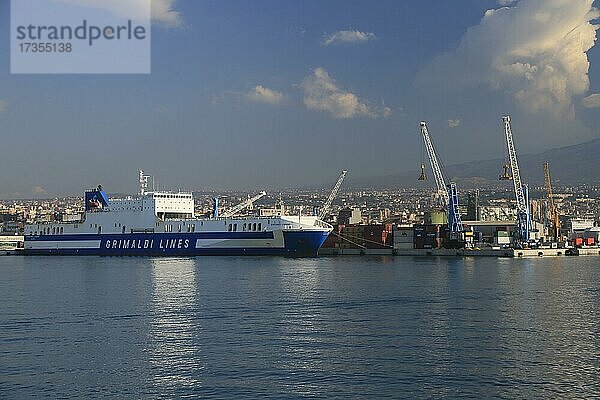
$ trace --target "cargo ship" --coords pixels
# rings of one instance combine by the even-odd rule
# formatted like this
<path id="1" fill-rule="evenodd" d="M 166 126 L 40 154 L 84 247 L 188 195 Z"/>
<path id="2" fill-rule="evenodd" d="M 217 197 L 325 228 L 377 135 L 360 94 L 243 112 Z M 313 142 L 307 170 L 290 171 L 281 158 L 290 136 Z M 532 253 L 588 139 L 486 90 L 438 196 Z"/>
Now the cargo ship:
<path id="1" fill-rule="evenodd" d="M 316 256 L 320 248 L 332 230 L 332 226 L 315 216 L 294 216 L 278 215 L 270 217 L 238 217 L 230 215 L 219 216 L 217 200 L 210 218 L 199 218 L 194 215 L 194 198 L 191 192 L 148 191 L 148 177 L 140 170 L 140 189 L 138 195 L 119 199 L 110 199 L 101 186 L 84 192 L 85 210 L 80 221 L 68 222 L 29 224 L 25 226 L 23 254 L 28 255 L 96 255 L 119 256 L 187 256 L 218 255 L 253 256 L 268 255 L 298 257 Z"/>

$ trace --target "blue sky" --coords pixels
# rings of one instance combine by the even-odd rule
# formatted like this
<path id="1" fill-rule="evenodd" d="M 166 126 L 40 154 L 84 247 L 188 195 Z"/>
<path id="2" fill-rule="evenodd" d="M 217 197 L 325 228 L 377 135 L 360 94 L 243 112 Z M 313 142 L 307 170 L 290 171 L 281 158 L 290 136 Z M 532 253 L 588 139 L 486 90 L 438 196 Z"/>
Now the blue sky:
<path id="1" fill-rule="evenodd" d="M 0 66 L 0 129 L 2 133 L 0 198 L 74 194 L 100 183 L 110 192 L 135 191 L 137 168 L 145 168 L 164 187 L 185 189 L 283 187 L 331 184 L 344 167 L 355 177 L 376 176 L 417 169 L 421 156 L 419 120 L 426 119 L 446 164 L 503 156 L 501 115 L 511 113 L 518 148 L 523 154 L 600 138 L 600 66 L 600 52 L 594 44 L 596 19 L 591 0 L 449 1 L 233 1 L 155 0 L 152 39 L 152 73 L 148 75 L 11 75 L 9 71 L 9 0 L 0 0 L 2 34 Z"/>

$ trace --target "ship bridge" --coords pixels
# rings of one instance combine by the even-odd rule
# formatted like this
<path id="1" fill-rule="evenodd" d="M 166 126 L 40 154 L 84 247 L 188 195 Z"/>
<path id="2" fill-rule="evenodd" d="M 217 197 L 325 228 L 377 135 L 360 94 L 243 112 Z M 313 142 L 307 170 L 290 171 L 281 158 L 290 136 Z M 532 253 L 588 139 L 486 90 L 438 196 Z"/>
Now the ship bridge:
<path id="1" fill-rule="evenodd" d="M 190 219 L 194 218 L 194 201 L 192 193 L 186 192 L 149 192 L 144 195 L 153 203 L 155 215 L 161 220 L 170 219 Z"/>
<path id="2" fill-rule="evenodd" d="M 149 209 L 153 210 L 154 215 L 162 221 L 170 219 L 190 219 L 194 218 L 194 201 L 192 193 L 188 192 L 156 191 L 157 190 L 148 191 L 149 179 L 155 180 L 150 176 L 145 174 L 143 170 L 139 170 L 139 193 L 141 201 L 147 205 Z M 154 190 L 154 182 L 152 186 Z"/>

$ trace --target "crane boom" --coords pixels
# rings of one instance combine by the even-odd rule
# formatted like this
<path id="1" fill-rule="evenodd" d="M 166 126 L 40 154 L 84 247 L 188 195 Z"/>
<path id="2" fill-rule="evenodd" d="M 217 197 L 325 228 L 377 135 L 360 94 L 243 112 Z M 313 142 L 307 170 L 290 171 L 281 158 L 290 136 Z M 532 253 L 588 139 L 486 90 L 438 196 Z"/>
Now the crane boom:
<path id="1" fill-rule="evenodd" d="M 227 218 L 237 215 L 240 212 L 248 207 L 250 207 L 252 203 L 258 200 L 266 195 L 266 191 L 262 191 L 257 195 L 242 202 L 228 210 L 224 212 L 220 217 Z"/>
<path id="2" fill-rule="evenodd" d="M 341 186 L 347 174 L 347 170 L 342 170 L 339 176 L 337 181 L 325 203 L 321 209 L 318 215 L 319 219 L 321 219 L 325 217 L 331 206 L 338 193 Z"/>
<path id="3" fill-rule="evenodd" d="M 436 183 L 438 198 L 441 203 L 442 207 L 446 209 L 448 213 L 448 227 L 452 233 L 456 234 L 464 231 L 464 229 L 460 215 L 459 208 L 459 201 L 455 182 L 446 183 L 440 163 L 434 146 L 428 131 L 427 122 L 421 121 L 420 126 L 423 139 L 429 158 Z"/>
<path id="4" fill-rule="evenodd" d="M 560 223 L 558 215 L 558 211 L 555 203 L 553 193 L 551 181 L 550 166 L 547 161 L 544 165 L 544 169 L 545 183 L 548 199 L 549 206 L 549 210 L 551 215 L 553 236 L 557 241 L 560 235 L 559 231 L 560 227 Z"/>
<path id="5" fill-rule="evenodd" d="M 510 121 L 510 116 L 504 116 L 503 119 L 504 125 L 505 139 L 507 144 L 508 156 L 517 203 L 517 210 L 520 212 L 527 212 L 527 204 L 525 191 L 522 182 L 519 169 L 517 155 L 515 149 Z"/>
<path id="6" fill-rule="evenodd" d="M 427 125 L 425 121 L 421 121 L 420 125 L 421 127 L 421 132 L 430 162 L 433 173 L 436 183 L 437 189 L 439 193 L 446 193 L 447 188 L 440 164 L 438 160 L 438 157 L 429 134 Z"/>
<path id="7" fill-rule="evenodd" d="M 513 139 L 510 116 L 504 116 L 503 118 L 505 139 L 507 145 L 508 159 L 510 166 L 517 205 L 518 225 L 518 233 L 517 238 L 521 243 L 529 241 L 529 230 L 530 218 L 528 192 L 527 186 L 522 183 L 518 161 Z"/>

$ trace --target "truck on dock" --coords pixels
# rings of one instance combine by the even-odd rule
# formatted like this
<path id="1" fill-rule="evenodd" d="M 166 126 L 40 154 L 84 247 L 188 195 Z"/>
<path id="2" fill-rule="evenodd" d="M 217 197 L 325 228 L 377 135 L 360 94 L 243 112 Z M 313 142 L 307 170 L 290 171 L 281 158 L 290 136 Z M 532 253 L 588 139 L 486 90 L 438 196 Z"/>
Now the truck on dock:
<path id="1" fill-rule="evenodd" d="M 0 255 L 14 255 L 21 254 L 23 250 L 24 246 L 24 237 L 16 235 L 7 235 L 5 236 L 0 236 Z"/>

